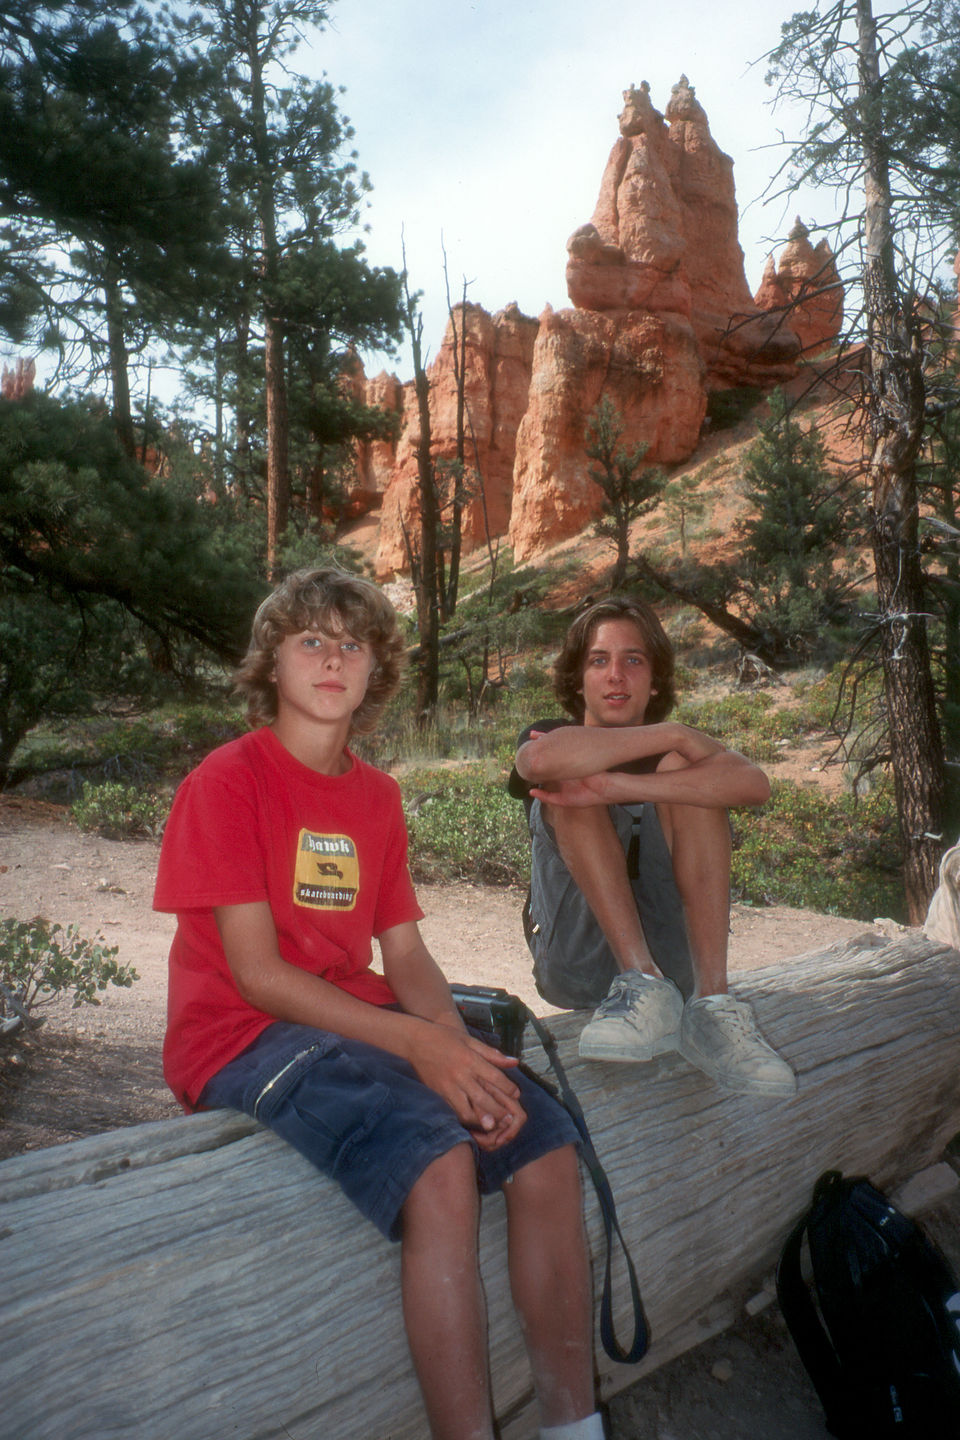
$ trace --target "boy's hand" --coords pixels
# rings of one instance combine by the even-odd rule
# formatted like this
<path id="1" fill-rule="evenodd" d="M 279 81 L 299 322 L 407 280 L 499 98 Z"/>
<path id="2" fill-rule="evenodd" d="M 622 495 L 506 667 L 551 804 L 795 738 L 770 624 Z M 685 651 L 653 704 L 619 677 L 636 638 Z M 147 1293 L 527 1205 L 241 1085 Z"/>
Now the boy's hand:
<path id="1" fill-rule="evenodd" d="M 575 779 L 567 779 L 553 783 L 548 787 L 532 787 L 529 792 L 531 798 L 539 800 L 543 803 L 572 807 L 585 807 L 610 804 L 605 792 L 609 789 L 607 777 L 604 773 Z"/>
<path id="2" fill-rule="evenodd" d="M 414 1054 L 410 1058 L 418 1077 L 448 1103 L 466 1129 L 470 1129 L 480 1149 L 493 1150 L 512 1140 L 526 1120 L 526 1114 L 520 1103 L 519 1090 L 506 1073 L 519 1062 L 452 1026 L 428 1022 Z"/>

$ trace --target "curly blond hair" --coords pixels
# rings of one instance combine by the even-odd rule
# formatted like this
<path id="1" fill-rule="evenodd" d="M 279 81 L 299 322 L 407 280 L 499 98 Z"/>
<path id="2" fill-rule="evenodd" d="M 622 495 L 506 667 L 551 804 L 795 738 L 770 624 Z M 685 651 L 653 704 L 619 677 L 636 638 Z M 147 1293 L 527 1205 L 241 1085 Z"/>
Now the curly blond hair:
<path id="1" fill-rule="evenodd" d="M 274 677 L 276 649 L 285 636 L 315 629 L 334 636 L 344 631 L 357 641 L 370 644 L 375 661 L 365 695 L 351 719 L 351 734 L 371 731 L 381 711 L 400 684 L 404 644 L 392 604 L 375 584 L 334 567 L 303 568 L 288 575 L 261 604 L 255 615 L 247 653 L 234 675 L 235 688 L 246 697 L 248 721 L 255 727 L 271 723 L 277 717 L 277 689 Z"/>

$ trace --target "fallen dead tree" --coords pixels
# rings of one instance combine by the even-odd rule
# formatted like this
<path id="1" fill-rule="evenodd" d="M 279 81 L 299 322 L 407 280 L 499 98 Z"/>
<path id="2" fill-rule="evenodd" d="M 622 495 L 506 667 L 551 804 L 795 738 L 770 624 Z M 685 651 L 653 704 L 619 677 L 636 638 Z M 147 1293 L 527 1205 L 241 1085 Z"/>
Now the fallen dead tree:
<path id="1" fill-rule="evenodd" d="M 0 1163 L 0 1432 L 24 1440 L 273 1440 L 413 1440 L 425 1432 L 399 1315 L 399 1252 L 358 1220 L 339 1192 L 278 1140 L 242 1117 L 222 1112 L 119 1131 Z M 638 1270 L 654 1341 L 640 1367 L 615 1366 L 597 1349 L 603 1389 L 608 1395 L 727 1324 L 768 1275 L 789 1225 L 807 1203 L 812 1182 L 827 1167 L 867 1174 L 888 1191 L 937 1159 L 960 1125 L 960 953 L 914 932 L 893 943 L 871 936 L 752 973 L 738 989 L 753 998 L 761 1026 L 799 1071 L 800 1095 L 790 1102 L 724 1096 L 675 1055 L 645 1067 L 585 1065 L 574 1059 L 581 1018 L 566 1015 L 552 1024 L 617 1197 L 621 1221 Z M 522 1343 L 508 1300 L 502 1201 L 485 1201 L 481 1252 L 489 1300 L 496 1400 L 506 1438 L 535 1434 L 535 1419 Z M 592 1254 L 602 1259 L 600 1215 L 588 1183 L 586 1207 Z M 630 1320 L 626 1286 L 618 1282 L 617 1328 L 626 1336 Z"/>

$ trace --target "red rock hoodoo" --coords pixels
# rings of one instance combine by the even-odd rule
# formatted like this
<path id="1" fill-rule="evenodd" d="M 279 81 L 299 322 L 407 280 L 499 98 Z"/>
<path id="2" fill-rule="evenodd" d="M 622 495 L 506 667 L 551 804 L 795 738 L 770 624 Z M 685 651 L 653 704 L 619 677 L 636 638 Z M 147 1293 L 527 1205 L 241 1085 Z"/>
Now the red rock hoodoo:
<path id="1" fill-rule="evenodd" d="M 828 348 L 839 335 L 843 321 L 844 293 L 832 252 L 825 238 L 814 247 L 809 240 L 809 231 L 798 216 L 777 263 L 770 255 L 754 302 L 762 309 L 780 313 L 799 339 L 805 357 L 811 357 Z"/>
<path id="2" fill-rule="evenodd" d="M 525 559 L 579 530 L 600 512 L 602 496 L 588 476 L 583 441 L 585 425 L 602 391 L 611 395 L 623 415 L 625 447 L 645 442 L 650 462 L 672 463 L 686 458 L 697 445 L 709 390 L 747 384 L 767 389 L 792 377 L 800 347 L 796 335 L 755 304 L 749 292 L 739 243 L 732 162 L 711 139 L 707 118 L 685 76 L 673 89 L 665 117 L 653 107 L 647 83 L 625 90 L 617 140 L 606 163 L 594 216 L 568 240 L 567 289 L 575 309 L 544 313 L 535 353 L 531 400 L 518 437 L 510 536 L 516 559 Z"/>
<path id="3" fill-rule="evenodd" d="M 12 368 L 4 364 L 0 381 L 0 394 L 4 399 L 18 400 L 23 398 L 33 390 L 36 369 L 34 360 L 18 358 Z"/>

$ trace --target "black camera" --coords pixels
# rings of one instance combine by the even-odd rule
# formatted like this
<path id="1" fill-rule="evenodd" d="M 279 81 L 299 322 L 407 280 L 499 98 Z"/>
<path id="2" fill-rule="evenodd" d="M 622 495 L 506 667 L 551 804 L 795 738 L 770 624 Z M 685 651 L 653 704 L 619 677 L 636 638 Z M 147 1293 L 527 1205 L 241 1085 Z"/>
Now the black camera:
<path id="1" fill-rule="evenodd" d="M 523 1036 L 527 1015 L 526 1007 L 522 1000 L 501 988 L 452 984 L 451 993 L 465 1024 L 483 1033 L 484 1038 L 505 1054 L 519 1058 L 523 1047 Z"/>

